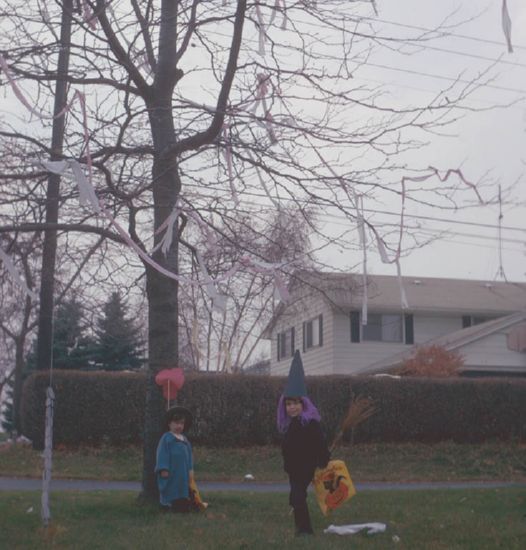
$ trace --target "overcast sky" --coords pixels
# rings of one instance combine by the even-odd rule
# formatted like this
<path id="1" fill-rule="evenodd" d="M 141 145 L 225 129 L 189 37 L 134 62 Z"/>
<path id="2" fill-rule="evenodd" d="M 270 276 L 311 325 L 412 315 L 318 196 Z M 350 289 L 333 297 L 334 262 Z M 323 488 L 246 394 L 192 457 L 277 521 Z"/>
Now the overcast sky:
<path id="1" fill-rule="evenodd" d="M 439 240 L 402 258 L 402 273 L 408 275 L 487 279 L 526 281 L 526 186 L 524 180 L 526 165 L 526 45 L 526 2 L 522 0 L 507 0 L 512 23 L 513 52 L 508 54 L 501 23 L 502 0 L 482 0 L 475 2 L 467 0 L 376 0 L 377 16 L 371 4 L 363 2 L 361 14 L 370 14 L 372 25 L 384 35 L 412 39 L 428 29 L 444 28 L 444 37 L 427 42 L 418 50 L 406 48 L 403 53 L 389 52 L 384 48 L 378 49 L 354 77 L 358 84 L 361 78 L 369 85 L 386 84 L 394 101 L 401 105 L 421 105 L 432 99 L 438 91 L 451 85 L 455 79 L 470 81 L 486 70 L 492 79 L 471 95 L 465 104 L 474 109 L 492 109 L 468 114 L 448 130 L 449 137 L 435 138 L 427 148 L 408 159 L 408 164 L 422 168 L 432 165 L 442 170 L 461 169 L 469 181 L 493 183 L 496 190 L 500 182 L 504 188 L 516 181 L 513 195 L 504 197 L 506 203 L 502 208 L 501 229 L 499 238 L 499 208 L 470 209 L 457 212 L 411 207 L 408 224 L 419 224 L 429 238 L 442 236 Z M 327 248 L 319 257 L 329 267 L 348 269 L 360 263 L 361 254 Z M 368 269 L 371 273 L 396 274 L 395 266 L 382 264 L 377 253 L 368 254 Z M 374 221 L 379 224 L 397 222 L 395 217 L 377 215 Z M 332 230 L 340 233 L 348 222 L 336 219 Z M 329 217 L 321 219 L 330 228 Z M 514 102 L 506 109 L 497 107 Z M 396 210 L 386 203 L 385 210 Z"/>
<path id="2" fill-rule="evenodd" d="M 504 279 L 522 282 L 526 281 L 526 188 L 524 177 L 526 166 L 526 46 L 526 2 L 519 0 L 507 0 L 512 23 L 513 52 L 508 54 L 501 23 L 502 0 L 474 2 L 459 0 L 424 1 L 420 0 L 377 0 L 378 16 L 371 9 L 371 16 L 383 33 L 401 37 L 413 37 L 422 29 L 435 29 L 449 16 L 447 24 L 460 24 L 446 32 L 451 33 L 438 40 L 429 41 L 420 51 L 407 55 L 383 52 L 373 56 L 367 66 L 359 72 L 359 77 L 388 84 L 394 98 L 405 104 L 421 104 L 435 95 L 436 91 L 451 84 L 456 77 L 468 81 L 487 69 L 493 79 L 475 92 L 467 102 L 471 108 L 485 108 L 517 102 L 511 107 L 471 113 L 448 129 L 449 137 L 436 139 L 410 162 L 424 168 L 431 165 L 444 169 L 461 169 L 468 180 L 501 183 L 504 188 L 517 181 L 513 194 L 504 198 L 517 204 L 503 206 L 501 224 L 503 228 L 499 236 L 499 209 L 495 207 L 457 212 L 412 208 L 411 213 L 423 218 L 408 218 L 408 222 L 424 224 L 432 236 L 447 231 L 442 239 L 414 252 L 402 260 L 402 274 L 491 280 Z M 345 268 L 359 261 L 360 253 L 327 251 L 322 255 L 324 260 Z M 368 259 L 368 272 L 380 274 L 396 274 L 395 266 L 382 264 L 377 254 L 370 253 Z"/>

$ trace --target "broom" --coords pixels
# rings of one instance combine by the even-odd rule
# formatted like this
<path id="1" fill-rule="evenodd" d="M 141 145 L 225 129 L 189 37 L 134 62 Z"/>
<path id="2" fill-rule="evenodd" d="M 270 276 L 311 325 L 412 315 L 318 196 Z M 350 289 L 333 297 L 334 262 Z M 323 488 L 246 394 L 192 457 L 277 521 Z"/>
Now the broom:
<path id="1" fill-rule="evenodd" d="M 377 410 L 374 405 L 374 401 L 369 397 L 359 395 L 350 405 L 346 416 L 342 422 L 340 429 L 337 433 L 330 447 L 330 452 L 332 452 L 341 441 L 346 432 L 355 428 L 361 423 L 374 414 Z"/>

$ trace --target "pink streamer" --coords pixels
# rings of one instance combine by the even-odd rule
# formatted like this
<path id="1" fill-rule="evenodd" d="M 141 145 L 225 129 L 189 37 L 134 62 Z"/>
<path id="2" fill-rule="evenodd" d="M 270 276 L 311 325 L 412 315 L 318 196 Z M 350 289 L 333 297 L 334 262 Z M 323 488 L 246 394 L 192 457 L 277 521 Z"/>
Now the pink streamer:
<path id="1" fill-rule="evenodd" d="M 258 22 L 258 27 L 259 49 L 259 53 L 263 58 L 265 55 L 265 43 L 266 39 L 265 32 L 265 25 L 259 4 L 256 4 L 256 14 Z"/>
<path id="2" fill-rule="evenodd" d="M 286 30 L 287 24 L 288 19 L 286 9 L 285 0 L 276 0 L 273 8 L 271 17 L 269 23 L 269 27 L 274 22 L 276 15 L 280 8 L 283 12 L 283 17 L 281 25 L 281 30 Z"/>
<path id="3" fill-rule="evenodd" d="M 260 72 L 257 76 L 257 81 L 255 98 L 253 106 L 251 110 L 255 114 L 260 103 L 262 103 L 264 112 L 267 112 L 268 110 L 266 102 L 266 96 L 268 92 L 268 84 L 270 77 L 269 75 Z"/>
<path id="4" fill-rule="evenodd" d="M 452 174 L 457 175 L 461 182 L 472 189 L 475 193 L 478 199 L 480 204 L 484 205 L 485 204 L 475 184 L 467 180 L 460 169 L 448 169 L 443 177 L 441 176 L 439 170 L 432 166 L 430 166 L 427 168 L 433 172 L 430 174 L 419 176 L 404 176 L 402 179 L 402 184 L 406 181 L 421 182 L 431 178 L 431 177 L 436 176 L 441 182 L 445 182 L 449 179 Z"/>
<path id="5" fill-rule="evenodd" d="M 93 30 L 96 28 L 97 24 L 97 19 L 90 6 L 87 1 L 88 0 L 82 0 L 83 19 L 87 23 L 89 27 Z"/>
<path id="6" fill-rule="evenodd" d="M 16 83 L 15 79 L 12 77 L 11 72 L 4 57 L 0 53 L 0 68 L 2 68 L 15 95 L 28 110 L 31 113 L 44 120 L 51 120 L 62 116 L 71 109 L 74 102 L 78 99 L 82 103 L 84 96 L 81 92 L 75 91 L 72 100 L 56 115 L 46 114 L 36 110 L 25 96 Z"/>

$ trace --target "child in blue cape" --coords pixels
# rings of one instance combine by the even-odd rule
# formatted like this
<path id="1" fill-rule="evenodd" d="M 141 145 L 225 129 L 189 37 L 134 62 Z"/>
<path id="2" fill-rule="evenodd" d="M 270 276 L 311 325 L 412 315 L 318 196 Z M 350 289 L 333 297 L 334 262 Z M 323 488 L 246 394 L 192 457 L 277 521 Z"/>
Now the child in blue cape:
<path id="1" fill-rule="evenodd" d="M 307 395 L 304 379 L 304 373 L 300 353 L 296 350 L 290 369 L 287 384 L 278 404 L 277 417 L 278 430 L 284 435 L 282 443 L 282 453 L 284 461 L 284 470 L 288 474 L 290 487 L 289 502 L 293 509 L 296 532 L 297 536 L 309 535 L 313 534 L 307 502 L 307 489 L 314 476 L 314 472 L 317 467 L 325 468 L 330 459 L 330 455 L 325 438 L 320 427 L 320 414 Z"/>
<path id="2" fill-rule="evenodd" d="M 193 477 L 193 461 L 191 444 L 183 432 L 188 431 L 192 423 L 192 416 L 189 410 L 183 407 L 173 407 L 166 412 L 166 423 L 168 430 L 160 439 L 157 449 L 157 456 L 155 469 L 160 496 L 160 504 L 164 509 L 179 513 L 187 513 L 191 510 L 190 483 Z"/>

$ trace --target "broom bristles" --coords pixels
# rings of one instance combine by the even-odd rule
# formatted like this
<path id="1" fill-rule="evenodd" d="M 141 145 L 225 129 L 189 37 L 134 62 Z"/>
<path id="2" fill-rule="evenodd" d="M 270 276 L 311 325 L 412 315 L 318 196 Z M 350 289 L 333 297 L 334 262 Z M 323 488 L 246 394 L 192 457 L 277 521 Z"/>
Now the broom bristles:
<path id="1" fill-rule="evenodd" d="M 350 405 L 346 416 L 342 422 L 341 427 L 330 448 L 331 452 L 336 447 L 341 440 L 343 436 L 348 430 L 356 428 L 361 423 L 374 414 L 377 410 L 372 399 L 364 396 L 358 396 Z"/>
<path id="2" fill-rule="evenodd" d="M 368 418 L 376 412 L 376 408 L 372 399 L 364 396 L 359 396 L 350 404 L 348 412 L 342 423 L 341 430 L 344 432 L 356 426 Z"/>

